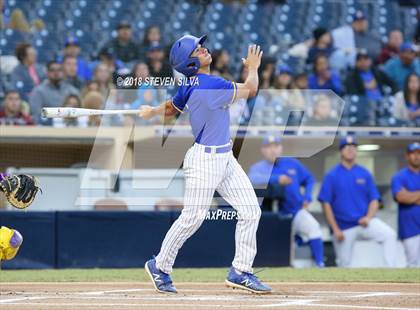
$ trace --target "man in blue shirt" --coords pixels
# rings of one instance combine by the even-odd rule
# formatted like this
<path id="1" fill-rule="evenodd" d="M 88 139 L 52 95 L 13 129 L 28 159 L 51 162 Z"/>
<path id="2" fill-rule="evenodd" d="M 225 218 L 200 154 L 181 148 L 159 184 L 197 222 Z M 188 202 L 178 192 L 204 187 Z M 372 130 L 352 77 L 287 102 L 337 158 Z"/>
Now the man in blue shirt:
<path id="1" fill-rule="evenodd" d="M 86 81 L 92 79 L 92 71 L 90 66 L 88 62 L 82 57 L 81 52 L 81 48 L 78 39 L 74 37 L 70 37 L 66 39 L 63 51 L 63 55 L 56 60 L 60 63 L 62 63 L 66 57 L 75 57 L 77 61 L 77 75 L 81 80 Z"/>
<path id="2" fill-rule="evenodd" d="M 397 84 L 399 89 L 403 91 L 405 80 L 412 72 L 420 76 L 420 62 L 417 56 L 413 46 L 411 43 L 403 43 L 400 48 L 399 56 L 391 58 L 385 63 L 384 68 L 385 73 Z"/>
<path id="3" fill-rule="evenodd" d="M 364 96 L 373 101 L 378 101 L 383 98 L 387 87 L 393 92 L 396 90 L 396 86 L 392 79 L 389 78 L 383 71 L 372 65 L 372 61 L 367 51 L 363 49 L 357 52 L 355 68 L 348 73 L 345 84 L 347 94 L 352 94 Z"/>
<path id="4" fill-rule="evenodd" d="M 229 203 L 237 210 L 238 220 L 235 235 L 235 257 L 225 282 L 229 287 L 238 288 L 261 294 L 270 292 L 271 288 L 261 282 L 252 272 L 253 261 L 257 252 L 256 235 L 261 212 L 253 187 L 246 174 L 233 155 L 230 134 L 230 126 L 229 106 L 238 98 L 246 98 L 255 96 L 258 88 L 258 69 L 261 63 L 262 52 L 259 46 L 253 45 L 249 47 L 247 58 L 242 60 L 249 73 L 244 83 L 234 83 L 210 74 L 211 56 L 203 44 L 207 36 L 199 38 L 190 35 L 186 35 L 174 43 L 170 52 L 170 62 L 174 69 L 191 78 L 195 78 L 198 82 L 182 85 L 173 99 L 165 102 L 157 107 L 142 105 L 139 112 L 141 117 L 148 119 L 158 115 L 174 115 L 188 111 L 195 142 L 184 158 L 185 184 L 184 207 L 180 216 L 174 223 L 166 235 L 158 255 L 145 263 L 145 268 L 158 292 L 177 293 L 169 275 L 179 250 L 187 239 L 198 230 L 205 218 L 216 190 Z"/>
<path id="5" fill-rule="evenodd" d="M 341 162 L 335 166 L 325 175 L 319 195 L 318 199 L 322 204 L 327 221 L 333 233 L 333 242 L 336 254 L 338 267 L 352 267 L 352 254 L 355 241 L 360 240 L 373 240 L 382 244 L 385 262 L 388 267 L 395 267 L 396 249 L 397 242 L 395 233 L 390 227 L 375 216 L 378 209 L 380 196 L 375 185 L 373 178 L 369 171 L 356 163 L 357 151 L 357 144 L 353 136 L 349 136 L 340 140 L 339 146 L 341 157 Z"/>
<path id="6" fill-rule="evenodd" d="M 292 231 L 304 242 L 308 242 L 315 262 L 318 267 L 324 267 L 323 256 L 323 243 L 321 238 L 322 234 L 319 224 L 313 216 L 308 212 L 307 208 L 312 199 L 312 191 L 315 181 L 314 177 L 307 168 L 302 165 L 299 161 L 293 158 L 281 157 L 282 153 L 282 147 L 280 139 L 275 137 L 268 137 L 263 140 L 263 145 L 261 149 L 264 159 L 251 166 L 248 175 L 254 186 L 262 185 L 267 186 L 272 194 L 278 193 L 278 196 L 272 198 L 278 198 L 280 213 L 292 216 Z M 305 189 L 302 194 L 301 188 Z"/>
<path id="7" fill-rule="evenodd" d="M 394 198 L 399 203 L 398 220 L 399 232 L 399 237 L 402 241 L 404 246 L 406 257 L 408 267 L 420 267 L 420 142 L 415 142 L 410 144 L 407 148 L 406 158 L 408 166 L 402 169 L 395 174 L 392 179 L 391 185 Z"/>

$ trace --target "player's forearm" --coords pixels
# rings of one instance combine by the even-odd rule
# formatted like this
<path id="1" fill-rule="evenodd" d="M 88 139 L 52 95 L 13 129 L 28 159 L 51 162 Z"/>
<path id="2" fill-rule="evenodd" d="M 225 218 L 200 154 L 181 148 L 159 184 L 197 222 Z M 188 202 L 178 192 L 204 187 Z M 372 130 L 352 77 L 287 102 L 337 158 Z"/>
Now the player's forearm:
<path id="1" fill-rule="evenodd" d="M 329 226 L 330 226 L 333 231 L 335 231 L 340 230 L 340 229 L 335 219 L 335 217 L 332 211 L 332 208 L 330 204 L 328 203 L 322 203 L 322 206 L 324 211 L 325 217 Z"/>
<path id="2" fill-rule="evenodd" d="M 176 114 L 176 110 L 173 108 L 171 100 L 167 100 L 158 106 L 153 109 L 153 112 L 154 116 L 159 116 L 157 115 L 164 116 L 172 116 Z"/>
<path id="3" fill-rule="evenodd" d="M 367 217 L 372 218 L 374 217 L 376 213 L 379 208 L 379 204 L 378 200 L 374 200 L 370 202 L 368 209 L 368 213 L 366 215 Z"/>
<path id="4" fill-rule="evenodd" d="M 259 84 L 258 72 L 258 68 L 248 68 L 248 75 L 244 83 L 249 92 L 249 97 L 253 97 L 256 96 Z"/>
<path id="5" fill-rule="evenodd" d="M 408 191 L 404 189 L 402 191 L 398 192 L 396 196 L 396 200 L 400 203 L 404 204 L 408 204 L 419 203 L 420 201 L 420 191 Z"/>

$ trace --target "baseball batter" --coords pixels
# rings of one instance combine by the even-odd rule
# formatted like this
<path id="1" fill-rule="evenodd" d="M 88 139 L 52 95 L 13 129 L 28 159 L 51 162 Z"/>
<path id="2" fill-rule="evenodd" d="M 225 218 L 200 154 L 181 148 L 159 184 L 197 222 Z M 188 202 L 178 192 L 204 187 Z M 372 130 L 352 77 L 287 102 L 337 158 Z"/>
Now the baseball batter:
<path id="1" fill-rule="evenodd" d="M 170 62 L 174 69 L 189 77 L 197 77 L 198 84 L 181 86 L 174 98 L 156 107 L 144 106 L 140 107 L 140 116 L 147 119 L 157 115 L 174 115 L 188 111 L 195 142 L 185 155 L 184 162 L 185 182 L 184 207 L 180 216 L 167 233 L 157 256 L 146 262 L 145 268 L 158 292 L 177 293 L 170 276 L 178 252 L 186 240 L 198 230 L 204 220 L 216 190 L 237 210 L 238 218 L 235 236 L 235 255 L 226 280 L 227 286 L 248 290 L 259 294 L 271 292 L 271 288 L 261 282 L 253 273 L 252 265 L 257 251 L 256 234 L 261 213 L 258 201 L 250 181 L 233 155 L 230 134 L 230 125 L 229 106 L 237 99 L 255 96 L 258 88 L 258 77 L 257 70 L 261 62 L 262 52 L 259 46 L 253 45 L 248 48 L 248 56 L 242 61 L 248 70 L 248 75 L 244 83 L 231 82 L 210 74 L 211 55 L 203 45 L 206 36 L 198 38 L 187 34 L 175 42 L 170 50 Z"/>
<path id="2" fill-rule="evenodd" d="M 399 237 L 402 241 L 404 246 L 406 257 L 408 267 L 416 267 L 420 268 L 420 142 L 414 142 L 408 145 L 406 152 L 406 158 L 408 165 L 399 171 L 393 176 L 391 184 L 393 195 L 399 206 L 398 211 L 398 229 Z"/>

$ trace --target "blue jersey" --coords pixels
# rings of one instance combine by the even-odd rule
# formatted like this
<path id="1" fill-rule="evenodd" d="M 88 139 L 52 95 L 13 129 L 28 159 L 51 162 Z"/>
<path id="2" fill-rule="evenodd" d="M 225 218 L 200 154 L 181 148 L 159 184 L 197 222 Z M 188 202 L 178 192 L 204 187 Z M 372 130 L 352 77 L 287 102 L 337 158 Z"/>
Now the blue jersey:
<path id="1" fill-rule="evenodd" d="M 359 225 L 358 220 L 367 214 L 369 204 L 374 200 L 379 200 L 380 196 L 373 179 L 369 171 L 361 166 L 356 164 L 350 169 L 348 169 L 340 163 L 333 168 L 325 175 L 318 198 L 321 203 L 325 202 L 330 204 L 337 223 L 341 230 L 347 229 Z"/>
<path id="2" fill-rule="evenodd" d="M 230 143 L 230 124 L 229 105 L 235 100 L 236 94 L 236 84 L 225 80 L 216 76 L 205 74 L 197 74 L 198 83 L 192 83 L 192 85 L 188 85 L 181 86 L 172 101 L 173 106 L 182 113 L 188 109 L 190 122 L 196 143 L 210 146 L 217 145 L 224 145 Z"/>
<path id="3" fill-rule="evenodd" d="M 399 203 L 398 222 L 399 236 L 402 240 L 420 234 L 420 204 L 405 204 Z M 408 191 L 420 191 L 420 173 L 418 172 L 416 173 L 407 167 L 402 169 L 395 174 L 392 179 L 391 186 L 394 198 L 397 194 L 399 192 L 404 188 Z"/>
<path id="4" fill-rule="evenodd" d="M 301 162 L 293 158 L 284 158 L 277 160 L 274 164 L 266 160 L 259 161 L 252 166 L 249 171 L 249 178 L 254 185 L 263 184 L 279 184 L 278 178 L 282 175 L 286 175 L 292 179 L 292 183 L 284 186 L 284 199 L 279 202 L 280 212 L 284 214 L 290 214 L 294 216 L 302 207 L 304 201 L 310 202 L 315 179 L 308 169 L 301 164 Z M 301 192 L 301 187 L 304 187 L 304 193 Z"/>

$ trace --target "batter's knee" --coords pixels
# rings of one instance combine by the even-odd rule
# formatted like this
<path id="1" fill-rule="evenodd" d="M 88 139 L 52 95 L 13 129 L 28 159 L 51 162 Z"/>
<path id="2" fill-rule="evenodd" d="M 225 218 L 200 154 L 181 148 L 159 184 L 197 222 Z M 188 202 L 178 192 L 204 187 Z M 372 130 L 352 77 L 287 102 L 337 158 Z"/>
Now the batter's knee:
<path id="1" fill-rule="evenodd" d="M 237 210 L 238 218 L 238 220 L 244 220 L 259 221 L 261 216 L 261 209 L 258 204 L 253 206 L 249 206 L 246 208 L 239 210 Z"/>
<path id="2" fill-rule="evenodd" d="M 183 211 L 177 220 L 177 222 L 178 226 L 184 229 L 190 229 L 195 227 L 196 228 L 200 227 L 203 222 L 205 218 L 205 215 L 203 215 L 198 212 L 199 213 L 185 212 Z"/>

